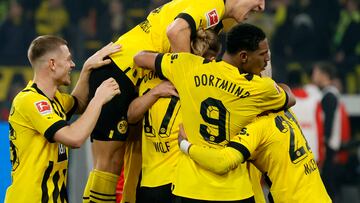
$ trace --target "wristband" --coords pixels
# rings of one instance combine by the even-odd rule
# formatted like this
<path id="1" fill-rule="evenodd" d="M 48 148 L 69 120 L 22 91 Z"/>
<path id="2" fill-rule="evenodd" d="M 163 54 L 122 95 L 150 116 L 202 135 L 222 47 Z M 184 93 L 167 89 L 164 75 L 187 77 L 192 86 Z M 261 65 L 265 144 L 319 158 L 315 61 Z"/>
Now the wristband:
<path id="1" fill-rule="evenodd" d="M 184 153 L 188 155 L 189 155 L 189 149 L 191 145 L 191 143 L 184 139 L 184 141 L 183 139 L 180 143 L 180 150 Z"/>

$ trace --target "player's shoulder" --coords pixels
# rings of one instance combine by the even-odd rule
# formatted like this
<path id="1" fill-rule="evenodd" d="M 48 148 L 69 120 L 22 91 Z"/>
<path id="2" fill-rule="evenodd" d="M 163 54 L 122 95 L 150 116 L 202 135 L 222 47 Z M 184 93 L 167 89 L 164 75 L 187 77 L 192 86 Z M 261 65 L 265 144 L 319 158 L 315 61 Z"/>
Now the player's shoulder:
<path id="1" fill-rule="evenodd" d="M 45 98 L 34 89 L 32 88 L 26 88 L 21 91 L 14 97 L 13 104 L 16 105 L 27 105 L 32 102 L 34 102 L 38 100 L 42 100 L 47 98 L 45 96 Z"/>

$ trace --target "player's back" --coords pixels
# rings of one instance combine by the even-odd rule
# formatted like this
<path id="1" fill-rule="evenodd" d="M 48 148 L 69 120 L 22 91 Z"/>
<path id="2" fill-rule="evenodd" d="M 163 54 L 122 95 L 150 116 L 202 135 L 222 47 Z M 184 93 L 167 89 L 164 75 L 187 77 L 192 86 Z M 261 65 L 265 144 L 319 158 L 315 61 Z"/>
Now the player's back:
<path id="1" fill-rule="evenodd" d="M 122 45 L 122 51 L 121 51 L 110 56 L 120 69 L 124 70 L 130 67 L 134 67 L 133 60 L 133 56 L 140 51 L 145 50 L 154 51 L 164 53 L 171 51 L 169 42 L 166 31 L 168 27 L 176 18 L 182 12 L 182 18 L 191 23 L 190 28 L 194 32 L 200 27 L 205 29 L 213 27 L 218 24 L 223 17 L 225 10 L 224 1 L 220 0 L 195 0 L 197 1 L 189 0 L 175 0 L 157 8 L 150 12 L 146 19 L 138 25 L 120 37 L 116 42 L 117 43 Z M 137 79 L 132 79 L 135 84 Z M 197 34 L 192 32 L 192 35 Z"/>
<path id="2" fill-rule="evenodd" d="M 180 106 L 179 97 L 171 97 L 159 98 L 144 115 L 143 121 L 142 144 L 142 174 L 141 187 L 157 187 L 172 183 L 174 170 L 180 153 L 177 140 L 179 128 L 179 124 L 182 122 L 180 110 Z M 155 72 L 146 70 L 141 84 L 139 88 L 140 95 L 144 95 L 148 91 L 161 83 L 161 81 Z"/>
<path id="3" fill-rule="evenodd" d="M 275 82 L 268 78 L 262 78 L 258 76 L 250 74 L 241 74 L 237 68 L 223 61 L 208 61 L 196 56 L 183 53 L 179 54 L 167 54 L 163 56 L 161 67 L 170 64 L 171 68 L 162 68 L 163 74 L 166 77 L 170 76 L 170 71 L 174 71 L 168 79 L 175 85 L 179 93 L 182 110 L 182 114 L 185 131 L 193 133 L 188 138 L 190 142 L 216 148 L 220 148 L 224 146 L 232 136 L 238 133 L 242 127 L 252 121 L 256 116 L 264 111 L 271 109 L 279 109 L 284 106 L 286 98 L 285 94 L 282 90 L 277 88 Z M 214 200 L 236 200 L 248 198 L 252 195 L 251 186 L 245 165 L 241 165 L 236 169 L 223 176 L 216 175 L 198 166 L 190 159 L 182 155 L 177 167 L 177 173 L 174 192 L 175 195 L 197 199 Z"/>
<path id="4" fill-rule="evenodd" d="M 301 131 L 295 118 L 290 111 L 281 112 L 260 118 L 253 123 L 247 126 L 247 132 L 254 135 L 258 136 L 258 145 L 251 156 L 249 160 L 254 159 L 254 165 L 262 171 L 267 177 L 267 181 L 270 187 L 271 194 L 275 202 L 331 202 L 331 201 L 322 182 L 316 162 L 304 136 Z"/>

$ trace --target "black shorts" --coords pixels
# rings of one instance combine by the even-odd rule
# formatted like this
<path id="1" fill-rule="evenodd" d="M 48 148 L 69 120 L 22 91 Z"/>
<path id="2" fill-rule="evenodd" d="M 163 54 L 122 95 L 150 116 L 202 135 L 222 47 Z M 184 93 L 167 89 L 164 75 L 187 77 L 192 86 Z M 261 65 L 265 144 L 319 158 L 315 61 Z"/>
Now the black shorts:
<path id="1" fill-rule="evenodd" d="M 215 201 L 199 200 L 187 198 L 176 196 L 174 201 L 172 202 L 175 203 L 255 203 L 255 200 L 253 196 L 249 198 L 241 200 L 233 201 Z"/>
<path id="2" fill-rule="evenodd" d="M 97 88 L 101 85 L 101 83 L 111 77 L 115 79 L 119 85 L 121 93 L 117 95 L 110 101 L 103 106 L 99 118 L 93 131 L 91 134 L 91 139 L 99 140 L 104 141 L 125 141 L 127 138 L 128 132 L 127 111 L 130 104 L 133 99 L 137 97 L 137 94 L 135 90 L 135 86 L 122 70 L 112 61 L 111 63 L 102 67 L 96 69 L 91 72 L 89 80 L 89 101 L 93 98 Z"/>
<path id="3" fill-rule="evenodd" d="M 137 189 L 136 196 L 136 203 L 171 203 L 174 201 L 174 197 L 176 197 L 172 194 L 171 185 L 172 184 L 168 184 L 166 185 L 155 187 L 141 187 Z"/>

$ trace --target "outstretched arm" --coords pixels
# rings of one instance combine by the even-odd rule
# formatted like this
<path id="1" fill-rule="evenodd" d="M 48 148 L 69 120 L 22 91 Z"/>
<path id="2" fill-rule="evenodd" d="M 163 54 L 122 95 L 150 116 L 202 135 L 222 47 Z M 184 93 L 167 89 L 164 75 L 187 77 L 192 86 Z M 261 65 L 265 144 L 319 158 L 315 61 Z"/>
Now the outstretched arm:
<path id="1" fill-rule="evenodd" d="M 140 52 L 134 56 L 134 61 L 137 66 L 147 69 L 154 70 L 155 72 L 156 63 L 156 59 L 159 53 L 148 51 L 142 51 Z M 159 64 L 161 62 L 160 60 Z"/>
<path id="2" fill-rule="evenodd" d="M 105 57 L 114 53 L 120 51 L 121 46 L 113 43 L 112 42 L 107 45 L 98 51 L 93 55 L 86 60 L 81 71 L 80 76 L 73 91 L 72 90 L 72 95 L 76 97 L 78 101 L 78 108 L 76 112 L 77 113 L 83 113 L 88 103 L 89 84 L 88 83 L 89 77 L 92 70 L 103 66 L 112 62 L 109 58 L 104 60 Z"/>
<path id="3" fill-rule="evenodd" d="M 180 125 L 179 134 L 179 142 L 181 151 L 188 155 L 189 157 L 202 167 L 217 174 L 221 175 L 226 173 L 234 169 L 241 163 L 244 161 L 244 156 L 237 150 L 231 147 L 226 147 L 222 149 L 216 149 L 192 144 L 185 139 L 186 135 L 182 125 Z"/>
<path id="4" fill-rule="evenodd" d="M 137 98 L 133 101 L 131 103 L 128 110 L 128 123 L 133 124 L 141 120 L 146 111 L 148 111 L 153 104 L 161 97 L 165 97 L 176 96 L 178 97 L 178 95 L 175 88 L 170 81 L 163 81 L 158 85 L 145 94 Z"/>

